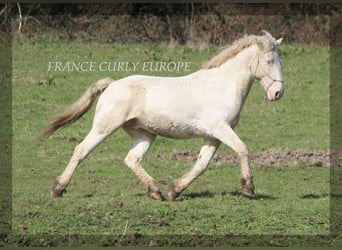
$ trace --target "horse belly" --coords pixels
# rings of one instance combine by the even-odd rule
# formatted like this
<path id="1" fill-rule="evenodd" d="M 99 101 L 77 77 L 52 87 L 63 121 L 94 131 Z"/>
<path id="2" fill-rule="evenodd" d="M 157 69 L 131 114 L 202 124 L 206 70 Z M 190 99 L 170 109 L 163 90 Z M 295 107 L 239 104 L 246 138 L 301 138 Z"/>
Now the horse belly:
<path id="1" fill-rule="evenodd" d="M 153 134 L 169 138 L 176 139 L 187 139 L 197 137 L 202 137 L 207 135 L 206 131 L 198 126 L 196 121 L 190 122 L 184 122 L 178 121 L 178 122 L 170 120 L 168 117 L 161 115 L 159 116 L 154 116 L 153 119 L 134 119 L 126 123 L 125 126 L 131 129 L 140 130 L 145 130 Z"/>
<path id="2" fill-rule="evenodd" d="M 174 123 L 170 122 L 172 123 L 148 124 L 147 129 L 154 133 L 154 134 L 169 138 L 178 139 L 187 139 L 197 137 L 201 137 L 205 135 L 206 134 L 204 130 L 199 129 L 195 126 L 191 126 L 190 124 Z"/>

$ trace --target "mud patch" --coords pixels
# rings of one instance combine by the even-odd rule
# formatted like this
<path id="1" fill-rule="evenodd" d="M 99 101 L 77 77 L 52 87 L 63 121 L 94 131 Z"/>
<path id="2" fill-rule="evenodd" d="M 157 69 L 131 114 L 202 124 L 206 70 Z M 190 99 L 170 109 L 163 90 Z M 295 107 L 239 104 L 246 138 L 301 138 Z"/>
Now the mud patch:
<path id="1" fill-rule="evenodd" d="M 313 150 L 301 149 L 293 150 L 273 149 L 263 151 L 255 152 L 250 152 L 250 160 L 253 165 L 268 166 L 287 166 L 306 165 L 314 167 L 328 167 L 331 165 L 330 160 L 330 151 L 326 150 Z M 157 155 L 157 159 L 179 160 L 184 159 L 192 161 L 196 161 L 198 156 L 199 152 L 185 151 L 176 151 L 169 155 Z M 239 164 L 239 160 L 236 154 L 232 152 L 230 153 L 221 153 L 217 152 L 212 161 L 217 164 Z"/>

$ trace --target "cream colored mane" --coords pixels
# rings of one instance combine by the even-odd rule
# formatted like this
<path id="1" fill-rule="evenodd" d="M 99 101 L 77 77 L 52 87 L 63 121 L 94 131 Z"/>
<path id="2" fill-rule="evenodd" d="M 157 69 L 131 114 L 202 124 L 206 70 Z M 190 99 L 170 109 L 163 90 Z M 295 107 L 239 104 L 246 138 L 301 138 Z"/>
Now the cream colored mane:
<path id="1" fill-rule="evenodd" d="M 218 55 L 215 56 L 210 60 L 204 63 L 202 66 L 203 69 L 207 69 L 216 68 L 223 64 L 228 60 L 231 58 L 235 57 L 239 52 L 252 45 L 257 44 L 261 50 L 270 50 L 274 48 L 275 46 L 275 40 L 268 32 L 264 31 L 263 30 L 264 35 L 260 36 L 252 35 L 246 36 L 238 40 L 237 40 L 230 46 L 221 51 Z"/>

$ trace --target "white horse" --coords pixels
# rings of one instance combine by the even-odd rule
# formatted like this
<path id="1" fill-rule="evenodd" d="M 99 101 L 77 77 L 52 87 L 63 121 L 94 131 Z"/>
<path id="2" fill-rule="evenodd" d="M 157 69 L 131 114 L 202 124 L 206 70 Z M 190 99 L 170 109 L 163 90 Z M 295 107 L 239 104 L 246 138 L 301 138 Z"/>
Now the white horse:
<path id="1" fill-rule="evenodd" d="M 167 195 L 172 202 L 200 175 L 205 171 L 214 154 L 222 142 L 234 150 L 238 155 L 241 161 L 241 170 L 240 177 L 243 193 L 248 196 L 253 197 L 255 193 L 252 174 L 250 168 L 247 147 L 233 130 L 238 123 L 240 113 L 255 78 L 259 79 L 269 100 L 279 100 L 284 92 L 281 68 L 281 61 L 277 51 L 277 46 L 281 43 L 282 38 L 277 40 L 264 30 L 262 35 L 258 36 L 254 35 L 246 36 L 235 42 L 203 65 L 202 69 L 188 75 L 180 77 L 162 77 L 135 75 L 115 81 L 109 78 L 100 80 L 91 86 L 77 102 L 56 117 L 41 133 L 40 139 L 44 140 L 62 126 L 69 125 L 86 113 L 98 95 L 102 93 L 98 101 L 92 127 L 89 133 L 85 138 L 75 149 L 72 158 L 62 174 L 58 176 L 51 190 L 51 197 L 58 197 L 62 195 L 77 167 L 97 145 L 114 132 L 121 127 L 132 137 L 132 146 L 124 162 L 137 176 L 146 187 L 149 194 L 153 199 L 164 200 L 156 181 L 142 168 L 142 161 L 144 157 L 157 135 L 172 138 L 189 138 L 200 137 L 204 138 L 204 143 L 200 151 L 197 161 L 191 170 L 178 179 L 172 181 Z"/>

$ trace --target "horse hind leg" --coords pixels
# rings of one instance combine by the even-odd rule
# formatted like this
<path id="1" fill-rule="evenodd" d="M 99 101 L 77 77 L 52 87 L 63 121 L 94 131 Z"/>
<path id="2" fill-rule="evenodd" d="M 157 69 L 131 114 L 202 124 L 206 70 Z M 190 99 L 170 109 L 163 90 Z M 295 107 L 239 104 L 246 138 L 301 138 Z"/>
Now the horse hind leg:
<path id="1" fill-rule="evenodd" d="M 150 197 L 157 200 L 164 200 L 164 199 L 158 186 L 156 181 L 144 170 L 142 166 L 142 162 L 143 158 L 147 152 L 156 136 L 146 131 L 135 130 L 127 128 L 125 128 L 126 132 L 132 137 L 132 146 L 126 157 L 124 161 L 127 166 L 131 169 L 144 185 L 147 189 L 147 191 Z"/>
<path id="2" fill-rule="evenodd" d="M 98 128 L 98 126 L 94 125 L 91 130 L 81 143 L 75 147 L 74 152 L 67 166 L 62 174 L 56 178 L 50 193 L 51 197 L 53 198 L 62 196 L 65 191 L 66 193 L 66 188 L 70 181 L 77 167 L 96 147 L 99 144 L 107 137 L 115 131 L 119 126 L 114 127 L 110 130 L 103 131 L 103 130 Z"/>

